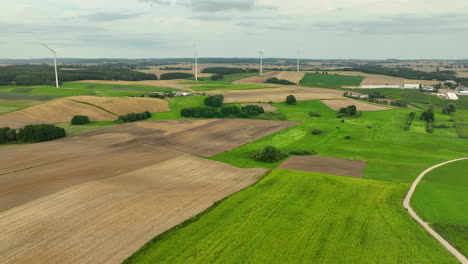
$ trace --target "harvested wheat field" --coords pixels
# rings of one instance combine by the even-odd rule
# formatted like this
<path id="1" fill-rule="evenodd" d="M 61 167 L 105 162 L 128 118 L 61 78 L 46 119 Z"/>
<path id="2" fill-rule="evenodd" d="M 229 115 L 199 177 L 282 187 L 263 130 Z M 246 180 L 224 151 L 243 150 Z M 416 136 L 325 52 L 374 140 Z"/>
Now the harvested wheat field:
<path id="1" fill-rule="evenodd" d="M 155 112 L 170 111 L 167 101 L 160 99 L 153 98 L 127 97 L 106 97 L 84 96 L 75 96 L 56 100 L 37 105 L 14 112 L 6 113 L 3 117 L 13 118 L 27 120 L 31 120 L 37 122 L 47 122 L 51 123 L 60 122 L 69 122 L 74 115 L 86 115 L 93 121 L 115 120 L 117 115 L 121 115 L 129 113 L 142 112 L 146 111 Z"/>
<path id="2" fill-rule="evenodd" d="M 305 73 L 306 72 L 301 72 L 285 71 L 281 71 L 283 72 L 278 72 L 277 77 L 275 78 L 288 80 L 297 84 L 299 84 L 300 80 L 304 77 Z"/>
<path id="3" fill-rule="evenodd" d="M 253 90 L 215 90 L 205 92 L 208 94 L 224 94 L 224 103 L 237 103 L 260 102 L 283 102 L 288 95 L 294 95 L 296 99 L 301 101 L 306 100 L 334 99 L 338 99 L 342 98 L 342 91 L 330 89 L 318 88 L 311 88 L 292 85 L 290 86 L 283 86 L 280 88 L 268 88 Z"/>
<path id="4" fill-rule="evenodd" d="M 358 111 L 371 111 L 386 110 L 391 109 L 391 108 L 367 103 L 355 100 L 349 99 L 339 99 L 335 100 L 321 100 L 323 103 L 332 109 L 336 111 L 340 110 L 340 108 L 346 107 L 351 105 L 355 105 Z"/>
<path id="5" fill-rule="evenodd" d="M 343 159 L 329 157 L 311 156 L 293 156 L 281 164 L 278 168 L 322 173 L 336 175 L 347 176 L 357 178 L 361 178 L 364 171 L 367 165 L 366 161 L 354 161 Z"/>
<path id="6" fill-rule="evenodd" d="M 241 106 L 254 105 L 256 105 L 261 107 L 265 110 L 263 111 L 274 111 L 278 109 L 278 108 L 270 104 L 262 103 L 244 103 L 242 104 L 241 105 Z"/>
<path id="7" fill-rule="evenodd" d="M 77 81 L 75 82 L 84 83 L 89 83 L 106 84 L 127 85 L 133 85 L 150 86 L 166 88 L 173 88 L 182 90 L 186 90 L 190 91 L 191 90 L 184 85 L 179 83 L 185 80 L 155 80 L 133 81 L 118 81 L 96 80 L 84 80 L 82 81 Z"/>
<path id="8" fill-rule="evenodd" d="M 197 214 L 231 193 L 238 191 L 254 183 L 267 170 L 263 169 L 240 169 L 224 164 L 188 155 L 182 155 L 175 158 L 113 177 L 90 181 L 60 190 L 52 194 L 0 213 L 0 224 L 4 229 L 0 238 L 0 255 L 3 263 L 119 263 L 155 236 Z M 155 148 L 154 153 L 171 152 L 167 150 Z"/>
<path id="9" fill-rule="evenodd" d="M 84 115 L 89 117 L 93 121 L 97 121 L 112 120 L 116 119 L 116 116 L 93 106 L 77 102 L 67 99 L 59 99 L 17 111 L 8 113 L 2 116 L 24 119 L 37 120 L 43 122 L 69 122 L 74 115 Z"/>
<path id="10" fill-rule="evenodd" d="M 137 97 L 107 97 L 85 96 L 76 96 L 68 98 L 68 99 L 81 102 L 89 103 L 97 106 L 104 109 L 117 115 L 122 115 L 130 113 L 137 113 L 141 112 L 148 111 L 152 113 L 168 111 L 170 110 L 169 106 L 167 101 L 160 99 L 155 98 Z"/>
<path id="11" fill-rule="evenodd" d="M 33 125 L 38 124 L 47 123 L 47 122 L 35 120 L 25 119 L 20 118 L 8 117 L 3 115 L 1 116 L 0 117 L 0 128 L 3 127 L 17 128 L 21 128 L 27 125 Z"/>
<path id="12" fill-rule="evenodd" d="M 1 230 L 0 243 L 0 256 L 3 263 L 119 263 L 155 236 L 197 214 L 226 196 L 250 185 L 265 173 L 266 169 L 241 169 L 222 163 L 189 155 L 214 155 L 296 124 L 292 122 L 254 120 L 162 120 L 132 123 L 84 133 L 54 141 L 27 145 L 17 145 L 0 149 L 0 226 L 5 227 Z"/>

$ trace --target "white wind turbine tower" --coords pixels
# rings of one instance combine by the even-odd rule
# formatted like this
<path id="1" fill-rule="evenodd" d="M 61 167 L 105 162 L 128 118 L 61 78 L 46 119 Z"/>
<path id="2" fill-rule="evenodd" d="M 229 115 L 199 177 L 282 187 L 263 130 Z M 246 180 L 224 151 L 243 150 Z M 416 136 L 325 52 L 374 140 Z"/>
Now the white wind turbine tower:
<path id="1" fill-rule="evenodd" d="M 57 67 L 57 61 L 56 52 L 43 43 L 41 43 L 41 44 L 52 52 L 54 56 L 54 62 L 55 72 L 56 84 L 56 88 L 59 88 L 58 76 Z"/>
<path id="2" fill-rule="evenodd" d="M 195 68 L 194 66 L 195 72 L 195 80 L 198 81 L 198 56 L 197 43 L 195 42 L 193 43 L 194 49 L 194 54 Z"/>
<path id="3" fill-rule="evenodd" d="M 263 58 L 264 54 L 263 51 L 258 51 L 260 54 L 260 76 L 264 75 L 263 74 Z"/>
<path id="4" fill-rule="evenodd" d="M 297 63 L 297 72 L 300 72 L 300 50 L 298 50 Z"/>

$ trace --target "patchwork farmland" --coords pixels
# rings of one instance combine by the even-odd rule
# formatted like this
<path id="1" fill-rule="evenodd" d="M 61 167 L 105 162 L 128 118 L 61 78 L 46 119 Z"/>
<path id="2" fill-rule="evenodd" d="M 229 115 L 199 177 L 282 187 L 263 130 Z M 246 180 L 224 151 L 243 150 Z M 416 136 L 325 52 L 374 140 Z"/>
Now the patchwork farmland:
<path id="1" fill-rule="evenodd" d="M 212 79 L 215 73 L 200 74 L 198 82 L 192 78 L 173 80 L 85 80 L 63 83 L 60 89 L 47 85 L 27 86 L 0 86 L 0 138 L 5 141 L 0 148 L 0 224 L 3 228 L 0 237 L 0 257 L 3 263 L 380 263 L 458 263 L 452 255 L 411 218 L 401 203 L 412 182 L 420 172 L 435 164 L 467 155 L 468 144 L 460 129 L 468 110 L 467 100 L 452 102 L 415 90 L 385 89 L 349 89 L 374 78 L 403 79 L 389 76 L 350 71 L 293 71 L 289 68 L 270 64 L 263 77 L 258 75 L 256 65 L 212 64 L 228 74 Z M 464 195 L 464 164 L 428 174 L 415 193 L 413 207 L 443 236 L 466 254 L 463 217 Z M 64 128 L 68 136 L 52 141 L 30 144 L 21 140 L 24 125 L 44 123 Z M 344 92 L 375 95 L 386 100 L 407 102 L 412 108 L 383 105 L 371 98 L 351 99 L 344 96 Z M 182 68 L 190 64 L 169 64 L 134 70 L 158 74 L 174 72 L 163 67 Z M 78 115 L 88 116 L 90 123 L 71 125 L 71 119 Z M 293 82 L 299 85 L 269 84 L 266 80 L 273 77 Z M 143 114 L 147 120 L 126 120 L 118 117 Z M 434 115 L 432 123 L 420 118 L 430 109 Z M 453 113 L 443 113 L 450 102 L 457 110 Z M 354 114 L 340 110 L 352 106 L 356 109 Z M 183 115 L 188 109 L 197 115 Z M 218 105 L 212 105 L 213 99 L 220 100 Z"/>

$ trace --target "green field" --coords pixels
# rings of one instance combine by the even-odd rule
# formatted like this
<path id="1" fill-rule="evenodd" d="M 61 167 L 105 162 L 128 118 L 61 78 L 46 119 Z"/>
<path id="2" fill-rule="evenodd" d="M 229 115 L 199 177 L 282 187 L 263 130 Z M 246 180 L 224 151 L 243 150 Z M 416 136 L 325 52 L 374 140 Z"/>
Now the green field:
<path id="1" fill-rule="evenodd" d="M 190 224 L 181 226 L 163 234 L 147 244 L 136 254 L 123 263 L 291 263 L 456 263 L 449 253 L 418 226 L 406 213 L 401 204 L 401 198 L 409 186 L 405 184 L 357 179 L 344 177 L 279 169 L 275 169 L 254 186 L 231 196 L 214 208 L 192 219 Z"/>
<path id="2" fill-rule="evenodd" d="M 424 220 L 430 223 L 444 237 L 451 242 L 466 255 L 468 255 L 468 164 L 468 160 L 463 160 L 444 165 L 429 172 L 418 185 L 413 196 L 411 203 L 413 207 Z"/>
<path id="3" fill-rule="evenodd" d="M 272 86 L 262 85 L 235 85 L 215 84 L 205 84 L 201 85 L 198 85 L 190 87 L 192 90 L 197 91 L 218 90 L 243 90 L 254 89 L 269 88 L 273 88 Z"/>
<path id="4" fill-rule="evenodd" d="M 81 125 L 72 125 L 68 123 L 60 123 L 56 125 L 65 129 L 67 133 L 67 136 L 69 136 L 77 134 L 94 130 L 110 126 L 119 124 L 114 121 L 95 121 L 97 122 L 92 122 L 87 124 Z"/>
<path id="5" fill-rule="evenodd" d="M 360 76 L 349 76 L 332 74 L 312 73 L 306 73 L 302 79 L 299 84 L 302 86 L 324 88 L 339 89 L 343 86 L 359 86 L 364 79 L 364 77 Z"/>
<path id="6" fill-rule="evenodd" d="M 313 150 L 318 151 L 320 156 L 327 156 L 367 161 L 368 165 L 364 173 L 364 178 L 404 182 L 411 182 L 421 171 L 434 164 L 448 160 L 465 156 L 468 148 L 468 141 L 458 139 L 455 128 L 441 129 L 434 129 L 434 133 L 430 134 L 425 131 L 425 123 L 417 118 L 413 121 L 413 125 L 409 131 L 402 130 L 409 112 L 416 111 L 419 117 L 421 111 L 400 108 L 382 111 L 363 112 L 361 118 L 350 118 L 340 119 L 336 118 L 336 111 L 332 110 L 319 101 L 299 101 L 295 107 L 281 103 L 273 104 L 291 121 L 298 121 L 302 123 L 261 139 L 215 156 L 211 159 L 231 164 L 240 167 L 274 167 L 280 163 L 264 163 L 253 160 L 251 156 L 266 146 L 273 145 L 285 152 L 289 152 L 293 150 Z M 309 132 L 314 129 L 325 130 L 322 135 L 313 135 Z M 309 117 L 308 112 L 319 112 L 322 117 Z M 347 134 L 353 138 L 349 140 L 344 139 Z M 340 120 L 345 120 L 344 124 Z"/>
<path id="7" fill-rule="evenodd" d="M 200 78 L 199 81 L 192 80 L 190 81 L 183 82 L 183 84 L 232 84 L 232 82 L 242 79 L 254 76 L 260 74 L 258 73 L 236 73 L 238 74 L 234 74 L 224 75 L 224 79 L 214 81 L 207 77 Z"/>

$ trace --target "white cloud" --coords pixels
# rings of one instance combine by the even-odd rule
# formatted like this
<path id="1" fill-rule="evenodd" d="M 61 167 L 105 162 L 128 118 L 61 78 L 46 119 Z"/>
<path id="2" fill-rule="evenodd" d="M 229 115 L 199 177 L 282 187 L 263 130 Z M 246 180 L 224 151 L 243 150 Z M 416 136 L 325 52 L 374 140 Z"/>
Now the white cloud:
<path id="1" fill-rule="evenodd" d="M 0 57 L 23 58 L 45 56 L 37 46 L 37 41 L 44 41 L 61 49 L 66 57 L 186 57 L 191 55 L 191 42 L 197 40 L 200 44 L 200 56 L 231 56 L 244 57 L 255 56 L 256 47 L 265 48 L 266 56 L 283 57 L 293 57 L 298 47 L 302 50 L 305 57 L 314 58 L 425 58 L 463 58 L 468 37 L 468 20 L 464 11 L 468 9 L 468 1 L 462 0 L 437 1 L 433 0 L 395 1 L 381 0 L 333 0 L 327 1 L 309 0 L 158 0 L 70 0 L 66 1 L 52 0 L 17 0 L 7 5 L 2 5 L 2 14 L 0 18 L 1 48 L 4 53 Z"/>

